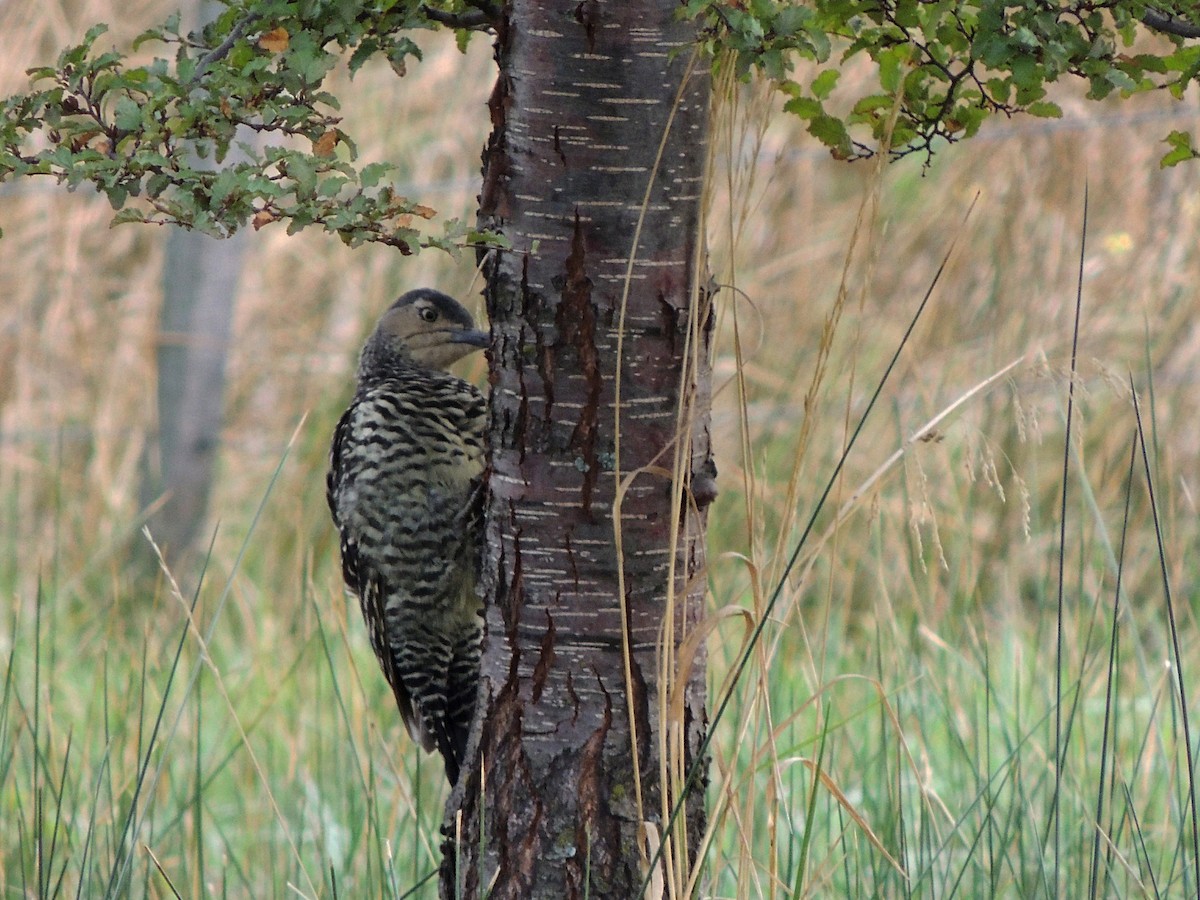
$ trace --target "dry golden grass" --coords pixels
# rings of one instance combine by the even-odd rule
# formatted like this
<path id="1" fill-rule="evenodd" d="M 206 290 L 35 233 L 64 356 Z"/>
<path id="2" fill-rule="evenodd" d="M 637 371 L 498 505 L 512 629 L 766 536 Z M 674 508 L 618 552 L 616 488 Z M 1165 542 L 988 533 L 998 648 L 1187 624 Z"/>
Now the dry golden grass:
<path id="1" fill-rule="evenodd" d="M 162 229 L 109 228 L 110 206 L 85 188 L 70 195 L 47 181 L 7 185 L 0 194 L 0 226 L 5 232 L 0 278 L 7 287 L 0 328 L 0 423 L 5 436 L 2 492 L 19 496 L 15 517 L 22 546 L 49 545 L 45 511 L 57 490 L 73 499 L 64 513 L 92 533 L 87 542 L 66 542 L 78 554 L 68 569 L 94 561 L 97 542 L 123 541 L 137 514 L 137 464 L 147 430 L 154 427 L 154 356 L 164 234 Z M 369 324 L 394 296 L 411 286 L 436 283 L 479 305 L 471 253 L 456 262 L 430 251 L 409 260 L 378 246 L 351 250 L 316 233 L 288 237 L 281 226 L 250 235 L 237 308 L 227 394 L 227 425 L 214 516 L 233 526 L 245 512 L 245 497 L 265 481 L 301 417 L 324 404 L 327 413 L 340 401 L 352 377 L 355 349 Z M 340 72 L 334 90 L 351 98 L 344 110 L 346 129 L 358 136 L 361 159 L 389 159 L 399 165 L 398 180 L 445 216 L 473 217 L 479 155 L 488 127 L 484 103 L 490 87 L 490 48 L 477 40 L 465 57 L 438 35 L 419 41 L 430 48 L 428 61 L 399 82 L 386 66 L 368 67 L 351 82 Z M 42 4 L 6 4 L 3 31 L 21 28 L 30 36 L 0 62 L 0 93 L 20 90 L 26 66 L 50 60 L 89 21 L 123 22 L 111 32 L 117 43 L 165 15 L 164 6 L 148 3 L 131 10 L 96 3 L 40 15 Z M 316 445 L 324 441 L 328 418 L 310 419 L 303 434 Z M 305 497 L 303 519 L 313 518 L 316 481 Z M 27 590 L 37 567 L 30 565 L 24 585 Z M 310 472 L 289 473 L 299 484 Z"/>
<path id="2" fill-rule="evenodd" d="M 1148 352 L 1161 386 L 1157 402 L 1185 401 L 1197 353 L 1187 286 L 1196 283 L 1198 202 L 1188 166 L 1162 172 L 1156 165 L 1165 131 L 1186 125 L 1186 109 L 1164 97 L 1141 97 L 1125 104 L 1068 102 L 1066 121 L 994 121 L 977 140 L 944 150 L 926 173 L 915 158 L 890 167 L 882 186 L 880 233 L 850 274 L 853 283 L 842 340 L 831 357 L 835 373 L 857 358 L 862 377 L 891 350 L 952 237 L 963 232 L 932 308 L 907 350 L 894 389 L 903 426 L 913 428 L 970 385 L 1019 355 L 1030 354 L 1032 364 L 1011 381 L 1032 411 L 1060 398 L 1073 301 L 1084 183 L 1090 183 L 1092 201 L 1081 366 L 1089 400 L 1120 403 L 1127 371 L 1144 372 Z M 78 501 L 98 505 L 79 514 L 84 521 L 132 520 L 139 434 L 153 424 L 150 397 L 163 231 L 105 226 L 111 213 L 105 201 L 38 182 L 6 187 L 0 208 L 6 251 L 0 260 L 7 300 L 3 309 L 0 395 L 9 472 L 30 471 L 28 448 L 63 443 L 63 454 L 92 443 L 87 453 L 62 468 Z M 257 484 L 303 413 L 337 400 L 365 325 L 388 298 L 409 285 L 436 281 L 462 293 L 472 282 L 470 258 L 454 263 L 433 252 L 407 260 L 384 248 L 350 250 L 315 233 L 290 237 L 269 228 L 250 237 L 232 361 L 225 466 Z M 736 286 L 747 298 L 741 313 L 751 420 L 785 432 L 803 418 L 798 408 L 840 275 L 859 202 L 871 179 L 871 167 L 835 163 L 790 121 L 773 116 L 732 218 L 720 201 L 711 219 L 715 271 L 726 277 L 730 220 L 737 226 Z M 358 136 L 363 159 L 396 159 L 416 192 L 446 215 L 471 216 L 491 73 L 487 42 L 477 40 L 466 58 L 431 34 L 428 60 L 402 81 L 375 67 L 345 87 L 347 129 Z M 120 21 L 113 38 L 123 40 L 156 15 L 153 3 L 113 16 L 102 1 L 66 7 L 7 3 L 0 26 L 28 33 L 0 68 L 0 91 L 17 90 L 24 66 L 48 59 L 86 20 Z M 1183 465 L 1181 487 L 1193 475 L 1194 418 L 1162 405 L 1159 419 L 1180 444 L 1164 436 L 1162 450 Z M 734 359 L 727 328 L 717 372 L 729 379 Z M 731 436 L 719 454 L 730 476 L 739 453 Z M 719 397 L 718 421 L 731 422 L 735 391 Z M 756 109 L 743 133 L 753 134 L 767 110 Z M 977 212 L 962 230 L 964 211 L 978 192 Z M 836 448 L 838 436 L 826 428 L 827 450 Z M 37 476 L 23 483 L 37 497 Z M 980 406 L 979 420 L 998 418 Z"/>
<path id="3" fill-rule="evenodd" d="M 716 828 L 739 836 L 708 865 L 724 896 L 989 892 L 1014 896 L 1055 895 L 1060 872 L 1051 869 L 1056 608 L 1063 435 L 1085 190 L 1090 191 L 1066 552 L 1062 692 L 1075 744 L 1065 748 L 1066 883 L 1086 884 L 1104 711 L 1124 709 L 1124 742 L 1146 740 L 1162 757 L 1143 768 L 1137 748 L 1123 742 L 1121 766 L 1142 800 L 1145 833 L 1178 834 L 1189 830 L 1150 799 L 1164 784 L 1187 785 L 1181 740 L 1146 708 L 1170 705 L 1169 642 L 1154 531 L 1144 487 L 1135 486 L 1124 582 L 1122 689 L 1108 702 L 1107 645 L 1133 418 L 1128 378 L 1154 412 L 1155 476 L 1187 673 L 1195 669 L 1194 572 L 1186 549 L 1194 539 L 1196 341 L 1197 213 L 1193 171 L 1158 169 L 1162 136 L 1195 120 L 1164 96 L 1091 106 L 1063 88 L 1063 122 L 992 122 L 973 142 L 944 150 L 926 171 L 916 159 L 896 164 L 877 181 L 871 166 L 839 167 L 754 96 L 739 96 L 735 176 L 712 221 L 736 226 L 713 234 L 719 278 L 731 284 L 716 372 L 729 382 L 716 403 L 718 454 L 727 495 L 714 510 L 714 549 L 748 554 L 713 564 L 714 596 L 763 609 L 867 399 L 945 254 L 956 244 L 939 285 L 831 498 L 772 613 L 776 619 L 734 702 L 737 761 L 717 760 Z M 1099 893 L 1156 893 L 1167 879 L 1185 891 L 1188 866 L 1159 870 L 1159 883 L 1138 881 L 1136 852 Z M 927 433 L 924 425 L 970 393 L 970 399 Z M 903 445 L 904 457 L 876 482 L 878 467 Z M 833 512 L 850 500 L 858 511 L 833 528 Z M 822 767 L 823 788 L 812 792 L 813 769 Z M 916 882 L 895 876 L 898 857 Z M 1000 874 L 990 860 L 1015 855 Z M 1015 360 L 1017 367 L 975 393 Z M 1082 715 L 1069 706 L 1078 686 Z"/>

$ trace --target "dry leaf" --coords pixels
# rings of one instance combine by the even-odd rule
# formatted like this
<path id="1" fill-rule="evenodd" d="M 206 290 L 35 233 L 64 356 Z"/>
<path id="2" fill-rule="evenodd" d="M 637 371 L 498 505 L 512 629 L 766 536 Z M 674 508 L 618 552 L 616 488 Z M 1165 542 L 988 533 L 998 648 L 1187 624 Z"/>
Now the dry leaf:
<path id="1" fill-rule="evenodd" d="M 259 47 L 270 52 L 282 52 L 287 50 L 289 45 L 289 32 L 282 26 L 262 34 L 257 42 Z"/>
<path id="2" fill-rule="evenodd" d="M 416 205 L 412 207 L 411 212 L 425 219 L 432 219 L 436 214 L 436 210 L 432 208 L 422 205 Z"/>
<path id="3" fill-rule="evenodd" d="M 261 209 L 255 213 L 251 221 L 253 227 L 256 231 L 276 220 L 277 216 L 268 209 Z"/>
<path id="4" fill-rule="evenodd" d="M 89 144 L 91 140 L 101 133 L 97 130 L 88 130 L 75 135 L 71 138 L 70 145 L 72 151 L 77 153 Z"/>
<path id="5" fill-rule="evenodd" d="M 323 157 L 329 157 L 333 155 L 339 136 L 337 131 L 331 129 L 323 133 L 313 144 L 313 151 L 316 156 Z"/>

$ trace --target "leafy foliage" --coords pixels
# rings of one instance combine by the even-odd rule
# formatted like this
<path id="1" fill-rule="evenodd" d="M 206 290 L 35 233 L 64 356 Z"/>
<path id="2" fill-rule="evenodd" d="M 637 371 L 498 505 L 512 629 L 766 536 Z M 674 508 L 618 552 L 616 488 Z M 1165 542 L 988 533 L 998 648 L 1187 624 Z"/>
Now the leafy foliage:
<path id="1" fill-rule="evenodd" d="M 1200 157 L 1200 153 L 1193 148 L 1190 134 L 1180 131 L 1173 131 L 1166 137 L 1165 141 L 1171 149 L 1161 160 L 1162 167 L 1172 166 L 1184 161 Z"/>
<path id="2" fill-rule="evenodd" d="M 774 80 L 788 97 L 785 108 L 808 122 L 808 131 L 840 158 L 866 157 L 885 139 L 895 157 L 915 152 L 932 153 L 939 141 L 951 142 L 974 135 L 988 116 L 1022 112 L 1041 117 L 1061 117 L 1060 107 L 1046 99 L 1048 85 L 1069 74 L 1087 81 L 1089 99 L 1165 88 L 1179 98 L 1200 72 L 1200 47 L 1183 40 L 1195 28 L 1162 12 L 1172 5 L 1129 2 L 958 0 L 817 0 L 803 6 L 764 0 L 732 4 L 718 0 L 690 0 L 688 10 L 706 23 L 710 51 L 728 51 L 740 75 L 755 70 Z M 838 95 L 835 90 L 842 65 L 864 53 L 875 63 L 877 90 L 857 96 Z M 1176 33 L 1165 35 L 1160 53 L 1128 53 L 1143 19 L 1161 30 L 1178 25 Z M 793 61 L 799 57 L 818 63 L 814 73 L 803 81 L 793 76 Z M 1169 165 L 1192 157 L 1180 151 L 1177 138 L 1163 163 Z"/>
<path id="3" fill-rule="evenodd" d="M 454 26 L 464 42 L 469 29 L 487 28 L 499 13 L 484 0 L 454 0 L 436 5 L 407 0 L 229 0 L 222 14 L 196 34 L 182 34 L 178 16 L 141 35 L 133 46 L 162 45 L 174 53 L 139 65 L 124 53 L 100 46 L 106 27 L 97 25 L 52 65 L 29 70 L 35 91 L 6 99 L 0 111 L 0 181 L 31 175 L 51 176 L 72 189 L 86 183 L 108 196 L 119 222 L 171 223 L 227 236 L 249 221 L 255 228 L 286 220 L 290 231 L 317 224 L 351 245 L 380 241 L 408 254 L 423 244 L 451 248 L 462 243 L 501 240 L 450 221 L 439 236 L 422 235 L 413 223 L 436 213 L 394 191 L 388 164 L 357 165 L 355 142 L 339 126 L 337 98 L 323 88 L 326 77 L 344 59 L 352 74 L 370 59 L 383 56 L 400 76 L 421 53 L 409 35 L 416 29 Z M 1200 46 L 1187 42 L 1200 28 L 1174 16 L 1192 5 L 1131 2 L 950 0 L 687 0 L 680 10 L 701 22 L 703 47 L 721 65 L 733 65 L 743 78 L 756 71 L 775 81 L 787 98 L 785 105 L 840 160 L 867 157 L 886 142 L 892 156 L 933 152 L 937 145 L 972 136 L 991 114 L 1060 117 L 1060 107 L 1047 99 L 1047 86 L 1067 74 L 1087 81 L 1089 98 L 1167 89 L 1179 98 L 1200 72 Z M 864 94 L 838 88 L 843 65 L 862 54 L 874 62 L 876 86 Z M 1196 157 L 1189 134 L 1173 132 L 1161 164 L 1172 165 Z M 1167 32 L 1156 52 L 1129 53 L 1141 21 Z M 799 59 L 817 64 L 796 74 Z"/>
<path id="4" fill-rule="evenodd" d="M 175 49 L 172 57 L 134 65 L 125 54 L 99 47 L 107 26 L 94 25 L 79 44 L 64 51 L 54 65 L 29 70 L 36 91 L 4 100 L 0 122 L 0 179 L 48 174 L 72 189 L 86 182 L 106 195 L 118 213 L 115 222 L 175 223 L 224 237 L 250 221 L 256 228 L 285 219 L 291 232 L 315 223 L 351 245 L 378 241 L 409 253 L 422 242 L 413 217 L 430 218 L 435 212 L 395 193 L 387 178 L 393 166 L 377 163 L 357 167 L 355 141 L 338 127 L 338 99 L 323 89 L 323 81 L 346 54 L 351 74 L 376 55 L 385 57 L 399 75 L 421 54 L 406 32 L 434 25 L 426 8 L 414 2 L 357 3 L 346 0 L 251 0 L 228 5 L 220 16 L 196 34 L 182 34 L 178 15 L 136 39 L 133 50 L 151 42 Z M 469 234 L 460 223 L 449 223 L 444 236 L 423 241 L 447 246 Z"/>

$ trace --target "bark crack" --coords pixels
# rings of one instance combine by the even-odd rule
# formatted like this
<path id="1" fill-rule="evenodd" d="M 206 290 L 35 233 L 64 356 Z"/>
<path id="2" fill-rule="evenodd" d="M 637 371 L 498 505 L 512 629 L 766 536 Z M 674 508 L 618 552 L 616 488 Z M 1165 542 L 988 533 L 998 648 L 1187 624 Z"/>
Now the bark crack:
<path id="1" fill-rule="evenodd" d="M 567 165 L 567 159 L 563 147 L 561 139 L 561 127 L 555 124 L 553 134 L 553 141 L 554 149 L 565 168 Z"/>
<path id="2" fill-rule="evenodd" d="M 590 516 L 593 490 L 600 474 L 596 449 L 602 380 L 596 343 L 596 318 L 592 298 L 592 282 L 587 273 L 587 253 L 580 214 L 576 209 L 570 251 L 566 261 L 564 280 L 556 316 L 559 341 L 574 348 L 586 387 L 586 397 L 568 447 L 578 454 L 583 476 L 581 483 L 581 504 L 584 514 Z"/>
<path id="3" fill-rule="evenodd" d="M 576 725 L 580 713 L 581 699 L 574 689 L 573 673 L 568 669 L 566 680 L 566 690 L 571 702 L 572 714 L 571 724 Z"/>
<path id="4" fill-rule="evenodd" d="M 499 751 L 488 768 L 491 773 L 508 773 L 508 780 L 501 780 L 493 787 L 497 791 L 496 816 L 492 825 L 504 847 L 515 847 L 516 853 L 500 855 L 495 882 L 503 887 L 498 896 L 517 898 L 527 896 L 533 884 L 539 858 L 539 829 L 544 813 L 539 792 L 531 789 L 533 784 L 528 759 L 525 755 L 521 741 L 523 715 L 518 682 L 514 677 L 501 691 L 496 701 L 493 727 L 500 735 L 499 740 L 487 742 L 498 746 Z"/>
<path id="5" fill-rule="evenodd" d="M 514 526 L 512 540 L 512 564 L 510 581 L 502 610 L 504 617 L 507 634 L 514 647 L 518 646 L 516 633 L 520 617 L 520 611 L 524 604 L 524 586 L 523 561 L 521 549 L 521 530 L 519 526 Z M 510 515 L 515 521 L 515 508 L 510 500 Z"/>
<path id="6" fill-rule="evenodd" d="M 554 620 L 550 612 L 546 609 L 547 627 L 541 642 L 539 657 L 534 669 L 531 692 L 531 700 L 535 705 L 540 701 L 549 673 L 553 666 L 555 655 L 555 645 L 556 629 Z"/>
<path id="7" fill-rule="evenodd" d="M 493 129 L 483 153 L 483 182 L 479 200 L 480 214 L 502 221 L 509 219 L 511 215 L 506 188 L 507 177 L 510 170 L 505 125 L 512 103 L 510 80 L 502 75 L 497 80 L 488 102 Z"/>
<path id="8" fill-rule="evenodd" d="M 571 540 L 571 528 L 564 533 L 564 547 L 574 588 L 578 590 L 580 586 L 580 581 L 579 570 Z"/>
<path id="9" fill-rule="evenodd" d="M 670 350 L 672 357 L 678 356 L 678 351 L 676 338 L 679 328 L 680 310 L 669 301 L 661 289 L 656 293 L 662 319 L 662 327 L 664 335 L 668 338 Z"/>
<path id="10" fill-rule="evenodd" d="M 638 759 L 642 773 L 647 773 L 650 761 L 651 741 L 651 728 L 648 689 L 642 668 L 636 656 L 631 654 L 630 664 L 631 680 L 631 704 L 635 720 Z"/>
<path id="11" fill-rule="evenodd" d="M 600 8 L 598 0 L 584 0 L 575 7 L 575 20 L 584 27 L 586 36 L 589 53 L 594 53 L 596 48 L 596 37 Z"/>
<path id="12" fill-rule="evenodd" d="M 612 698 L 601 682 L 600 687 L 604 693 L 605 703 L 602 721 L 586 742 L 581 753 L 577 786 L 579 801 L 576 834 L 576 853 L 571 861 L 568 886 L 572 896 L 605 896 L 605 886 L 611 878 L 619 841 L 616 825 L 608 810 L 605 771 L 603 760 L 604 745 L 612 724 Z"/>

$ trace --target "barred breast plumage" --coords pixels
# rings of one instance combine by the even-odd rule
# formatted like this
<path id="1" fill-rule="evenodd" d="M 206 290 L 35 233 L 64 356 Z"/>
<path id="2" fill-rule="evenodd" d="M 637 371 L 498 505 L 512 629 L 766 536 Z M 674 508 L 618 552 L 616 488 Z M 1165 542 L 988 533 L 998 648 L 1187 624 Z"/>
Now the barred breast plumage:
<path id="1" fill-rule="evenodd" d="M 476 330 L 468 312 L 449 296 L 424 288 L 404 295 L 387 310 L 363 349 L 355 398 L 340 420 L 332 444 L 327 489 L 329 508 L 340 533 L 343 573 L 348 588 L 358 596 L 372 644 L 411 736 L 424 748 L 441 752 L 451 784 L 456 782 L 475 705 L 483 611 L 475 591 L 479 551 L 481 475 L 484 467 L 486 403 L 478 389 L 444 370 L 450 363 L 487 343 L 487 333 Z"/>

